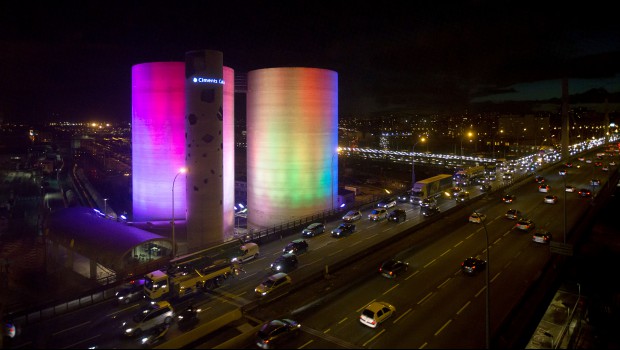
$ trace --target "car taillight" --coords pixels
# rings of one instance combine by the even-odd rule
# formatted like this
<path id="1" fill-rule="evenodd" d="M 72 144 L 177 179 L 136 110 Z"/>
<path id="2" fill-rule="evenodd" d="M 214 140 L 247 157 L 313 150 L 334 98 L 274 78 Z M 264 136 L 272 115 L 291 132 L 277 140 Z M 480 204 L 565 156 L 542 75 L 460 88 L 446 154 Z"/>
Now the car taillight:
<path id="1" fill-rule="evenodd" d="M 394 273 L 391 271 L 390 270 L 389 275 L 392 275 Z"/>

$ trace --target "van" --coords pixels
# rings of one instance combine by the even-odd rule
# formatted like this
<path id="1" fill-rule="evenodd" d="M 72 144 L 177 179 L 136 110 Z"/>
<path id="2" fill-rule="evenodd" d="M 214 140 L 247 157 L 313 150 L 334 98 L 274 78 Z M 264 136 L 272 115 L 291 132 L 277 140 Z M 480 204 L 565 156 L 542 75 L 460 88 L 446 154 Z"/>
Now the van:
<path id="1" fill-rule="evenodd" d="M 259 246 L 255 243 L 250 242 L 246 243 L 240 247 L 240 255 L 232 259 L 233 262 L 244 262 L 248 260 L 257 258 L 259 254 Z"/>

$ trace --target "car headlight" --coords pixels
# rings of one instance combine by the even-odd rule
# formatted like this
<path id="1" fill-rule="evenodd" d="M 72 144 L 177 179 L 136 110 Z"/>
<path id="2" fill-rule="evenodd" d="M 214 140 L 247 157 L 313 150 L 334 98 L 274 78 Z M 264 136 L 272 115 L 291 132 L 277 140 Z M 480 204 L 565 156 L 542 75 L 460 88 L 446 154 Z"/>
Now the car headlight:
<path id="1" fill-rule="evenodd" d="M 125 333 L 132 333 L 133 332 L 133 328 L 127 328 L 125 331 Z"/>
<path id="2" fill-rule="evenodd" d="M 118 296 L 118 300 L 123 300 L 124 298 L 124 296 Z"/>

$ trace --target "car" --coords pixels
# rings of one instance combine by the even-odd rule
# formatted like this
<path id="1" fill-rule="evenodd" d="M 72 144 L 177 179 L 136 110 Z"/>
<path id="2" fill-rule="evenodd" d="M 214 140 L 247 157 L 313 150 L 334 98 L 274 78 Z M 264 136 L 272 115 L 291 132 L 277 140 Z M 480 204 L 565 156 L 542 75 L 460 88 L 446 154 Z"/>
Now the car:
<path id="1" fill-rule="evenodd" d="M 379 268 L 381 275 L 387 278 L 396 278 L 398 274 L 408 271 L 409 263 L 394 259 L 390 259 L 383 262 Z"/>
<path id="2" fill-rule="evenodd" d="M 404 193 L 398 196 L 397 199 L 399 202 L 406 203 L 410 201 L 410 199 L 412 191 L 410 190 L 409 190 Z"/>
<path id="3" fill-rule="evenodd" d="M 455 199 L 458 202 L 463 202 L 469 199 L 470 197 L 470 196 L 469 192 L 465 191 L 461 191 L 463 192 L 458 193 Z"/>
<path id="4" fill-rule="evenodd" d="M 502 201 L 505 203 L 511 203 L 515 201 L 516 200 L 516 196 L 512 194 L 507 194 L 502 197 Z"/>
<path id="5" fill-rule="evenodd" d="M 161 301 L 154 303 L 150 303 L 138 310 L 131 319 L 122 324 L 123 333 L 127 336 L 131 337 L 134 336 L 138 336 L 144 332 L 165 324 L 168 325 L 172 322 L 174 315 L 174 310 L 170 303 L 166 301 Z"/>
<path id="6" fill-rule="evenodd" d="M 542 176 L 536 176 L 535 178 L 535 182 L 539 183 L 540 184 L 544 183 L 545 182 L 545 178 Z"/>
<path id="7" fill-rule="evenodd" d="M 576 188 L 574 186 L 570 185 L 566 185 L 565 187 L 565 191 L 568 192 L 575 192 Z"/>
<path id="8" fill-rule="evenodd" d="M 478 258 L 472 257 L 467 257 L 461 264 L 461 269 L 465 274 L 472 275 L 485 269 L 486 267 L 487 262 L 484 260 Z"/>
<path id="9" fill-rule="evenodd" d="M 482 223 L 485 219 L 486 221 L 486 215 L 481 213 L 474 212 L 469 216 L 469 220 L 468 221 L 472 223 Z"/>
<path id="10" fill-rule="evenodd" d="M 602 165 L 602 162 L 598 161 L 594 163 L 594 166 L 599 167 L 603 166 Z"/>
<path id="11" fill-rule="evenodd" d="M 551 204 L 556 204 L 558 197 L 554 195 L 546 195 L 544 198 L 544 203 Z"/>
<path id="12" fill-rule="evenodd" d="M 569 168 L 573 166 L 572 162 L 569 162 L 565 163 L 565 166 Z"/>
<path id="13" fill-rule="evenodd" d="M 551 241 L 552 237 L 552 235 L 549 231 L 541 229 L 535 231 L 532 240 L 537 243 L 547 244 Z"/>
<path id="14" fill-rule="evenodd" d="M 609 167 L 607 166 L 603 166 L 602 168 L 601 166 L 601 171 L 607 172 L 609 171 Z"/>
<path id="15" fill-rule="evenodd" d="M 491 174 L 491 176 L 490 174 L 488 178 L 489 180 L 490 181 L 495 181 L 497 178 L 495 174 Z"/>
<path id="16" fill-rule="evenodd" d="M 374 221 L 379 221 L 387 218 L 388 214 L 387 210 L 384 208 L 376 208 L 375 210 L 374 208 L 368 216 L 369 220 Z"/>
<path id="17" fill-rule="evenodd" d="M 595 179 L 591 179 L 590 184 L 592 186 L 600 186 L 600 179 L 593 178 Z"/>
<path id="18" fill-rule="evenodd" d="M 322 223 L 314 222 L 316 223 L 312 223 L 308 226 L 302 231 L 302 236 L 307 237 L 313 237 L 317 235 L 325 232 L 325 225 Z"/>
<path id="19" fill-rule="evenodd" d="M 505 214 L 506 219 L 515 220 L 519 219 L 522 215 L 521 211 L 516 209 L 509 209 Z"/>
<path id="20" fill-rule="evenodd" d="M 523 231 L 527 231 L 531 230 L 535 228 L 535 225 L 533 221 L 529 219 L 526 219 L 522 218 L 518 220 L 515 226 L 518 229 Z"/>
<path id="21" fill-rule="evenodd" d="M 502 175 L 502 179 L 505 180 L 512 180 L 513 177 L 511 173 L 506 173 Z"/>
<path id="22" fill-rule="evenodd" d="M 298 264 L 298 260 L 295 254 L 290 253 L 286 253 L 278 257 L 270 266 L 271 270 L 275 272 L 289 272 L 297 268 Z"/>
<path id="23" fill-rule="evenodd" d="M 610 161 L 609 164 L 609 166 L 614 166 L 617 164 L 613 161 Z"/>
<path id="24" fill-rule="evenodd" d="M 426 217 L 429 217 L 436 214 L 440 212 L 440 210 L 438 206 L 431 206 L 427 207 L 421 207 L 420 210 L 421 214 Z"/>
<path id="25" fill-rule="evenodd" d="M 300 254 L 306 253 L 308 249 L 308 244 L 306 240 L 304 239 L 295 239 L 287 244 L 283 249 L 283 253 L 287 253 L 299 255 Z"/>
<path id="26" fill-rule="evenodd" d="M 262 297 L 274 292 L 276 290 L 282 289 L 286 286 L 290 285 L 292 282 L 291 278 L 285 272 L 281 272 L 270 276 L 255 288 L 255 292 L 257 296 Z"/>
<path id="27" fill-rule="evenodd" d="M 456 197 L 463 189 L 461 187 L 455 186 L 456 187 L 452 187 L 449 191 L 449 196 L 454 197 Z"/>
<path id="28" fill-rule="evenodd" d="M 142 279 L 133 280 L 123 285 L 115 294 L 118 304 L 127 304 L 131 302 L 143 299 L 144 295 L 144 278 L 140 278 Z"/>
<path id="29" fill-rule="evenodd" d="M 402 209 L 394 209 L 389 213 L 388 218 L 389 221 L 398 222 L 405 221 L 406 219 L 406 211 Z"/>
<path id="30" fill-rule="evenodd" d="M 549 185 L 541 185 L 539 186 L 538 187 L 538 191 L 541 192 L 547 193 L 551 188 Z"/>
<path id="31" fill-rule="evenodd" d="M 567 172 L 565 169 L 561 169 L 560 171 L 559 169 L 559 175 L 561 176 L 565 176 Z"/>
<path id="32" fill-rule="evenodd" d="M 338 238 L 342 237 L 347 236 L 355 232 L 355 224 L 347 223 L 341 223 L 339 226 L 331 230 L 331 233 L 332 237 L 336 237 Z"/>
<path id="33" fill-rule="evenodd" d="M 479 188 L 482 192 L 487 192 L 491 191 L 492 187 L 490 184 L 485 183 L 485 184 L 480 185 Z"/>
<path id="34" fill-rule="evenodd" d="M 436 206 L 437 204 L 437 199 L 433 197 L 427 197 L 420 201 L 420 205 L 421 207 Z"/>
<path id="35" fill-rule="evenodd" d="M 377 205 L 377 207 L 384 208 L 388 209 L 393 207 L 396 206 L 396 199 L 392 197 L 380 201 Z"/>
<path id="36" fill-rule="evenodd" d="M 396 309 L 394 306 L 386 302 L 380 301 L 373 301 L 364 308 L 361 313 L 360 318 L 360 322 L 368 327 L 375 328 L 394 314 Z"/>
<path id="37" fill-rule="evenodd" d="M 585 162 L 588 163 L 592 163 L 592 160 L 590 159 L 585 159 Z"/>
<path id="38" fill-rule="evenodd" d="M 362 218 L 362 215 L 360 211 L 358 210 L 349 210 L 342 218 L 342 220 L 345 222 L 351 222 L 359 220 Z"/>
<path id="39" fill-rule="evenodd" d="M 585 157 L 578 157 L 578 160 L 581 161 L 585 161 Z"/>
<path id="40" fill-rule="evenodd" d="M 298 335 L 301 325 L 300 323 L 291 319 L 283 318 L 281 319 L 274 319 L 263 324 L 257 332 L 255 342 L 258 347 L 262 349 L 270 349 L 279 345 L 284 341 L 290 338 Z"/>
<path id="41" fill-rule="evenodd" d="M 578 193 L 580 197 L 590 197 L 592 196 L 592 192 L 588 189 L 584 188 L 581 188 Z"/>

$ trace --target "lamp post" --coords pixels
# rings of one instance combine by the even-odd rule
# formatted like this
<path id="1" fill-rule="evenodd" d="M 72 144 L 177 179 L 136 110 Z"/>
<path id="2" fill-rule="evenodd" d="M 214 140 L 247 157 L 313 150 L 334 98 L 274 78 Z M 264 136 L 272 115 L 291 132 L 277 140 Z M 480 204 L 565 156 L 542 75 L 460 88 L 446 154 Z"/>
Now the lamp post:
<path id="1" fill-rule="evenodd" d="M 108 219 L 107 218 L 107 200 L 109 199 L 105 198 L 103 199 L 104 201 L 104 218 Z"/>
<path id="2" fill-rule="evenodd" d="M 481 220 L 485 232 L 486 240 L 486 267 L 485 271 L 486 279 L 486 320 L 485 324 L 486 336 L 486 348 L 491 350 L 490 335 L 490 275 L 490 266 L 489 243 L 489 236 L 487 228 L 484 220 Z M 480 218 L 481 214 L 475 211 L 475 212 Z"/>
<path id="3" fill-rule="evenodd" d="M 174 188 L 175 182 L 177 178 L 180 174 L 188 172 L 187 171 L 186 167 L 182 167 L 175 176 L 173 180 L 172 187 L 172 218 L 171 222 L 172 228 L 172 252 L 173 258 L 176 257 L 176 251 L 175 232 L 175 223 L 174 202 Z"/>
<path id="4" fill-rule="evenodd" d="M 415 171 L 414 167 L 415 161 L 414 154 L 416 145 L 420 142 L 425 142 L 426 140 L 426 138 L 425 137 L 421 137 L 417 142 L 415 142 L 412 148 L 412 186 L 411 184 L 412 191 L 415 184 L 416 179 L 415 176 Z"/>

